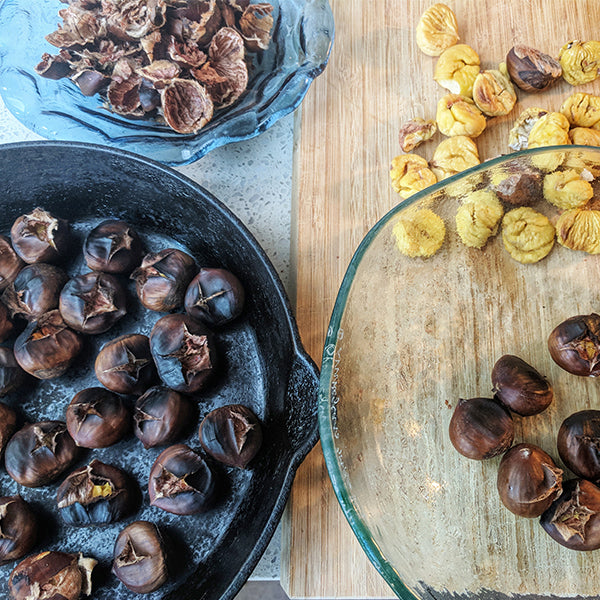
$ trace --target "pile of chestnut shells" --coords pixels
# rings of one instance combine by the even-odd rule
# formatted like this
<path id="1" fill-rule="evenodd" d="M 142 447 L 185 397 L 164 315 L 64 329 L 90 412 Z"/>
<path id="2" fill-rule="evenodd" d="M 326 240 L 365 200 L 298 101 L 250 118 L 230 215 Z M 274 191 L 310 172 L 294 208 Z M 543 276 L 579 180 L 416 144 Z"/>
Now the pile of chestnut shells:
<path id="1" fill-rule="evenodd" d="M 57 509 L 65 523 L 72 526 L 105 525 L 136 513 L 142 497 L 137 482 L 121 468 L 95 460 L 70 472 L 80 456 L 80 449 L 104 448 L 121 440 L 132 430 L 146 449 L 167 446 L 158 456 L 149 474 L 148 489 L 151 504 L 173 514 L 188 515 L 205 511 L 216 505 L 216 474 L 201 453 L 177 441 L 187 434 L 194 412 L 189 394 L 200 392 L 214 375 L 218 361 L 211 328 L 224 325 L 240 316 L 244 306 L 244 289 L 235 275 L 221 268 L 198 268 L 193 257 L 174 247 L 146 254 L 142 239 L 125 221 L 105 220 L 87 234 L 82 251 L 90 271 L 69 277 L 61 265 L 76 252 L 69 224 L 40 208 L 16 219 L 9 237 L 0 236 L 0 343 L 0 397 L 17 390 L 28 378 L 51 379 L 61 376 L 79 357 L 87 336 L 106 332 L 127 313 L 126 276 L 133 280 L 140 303 L 150 311 L 170 313 L 157 320 L 149 337 L 135 332 L 120 336 L 102 346 L 93 365 L 100 386 L 79 390 L 66 408 L 64 421 L 29 422 L 18 428 L 18 413 L 6 403 L 0 403 L 0 448 L 8 475 L 19 484 L 33 489 L 64 478 L 57 491 Z M 138 520 L 124 529 L 115 540 L 113 572 L 129 590 L 143 594 L 157 589 L 168 579 L 167 558 L 160 528 L 155 524 Z M 246 468 L 262 444 L 261 423 L 250 409 L 239 404 L 221 406 L 205 415 L 198 432 L 200 448 L 213 459 L 231 467 Z M 61 552 L 42 552 L 19 563 L 10 576 L 9 587 L 13 599 L 29 598 L 35 586 L 72 599 L 88 593 L 95 560 Z M 18 495 L 0 498 L 0 565 L 24 557 L 36 543 L 36 512 Z"/>
<path id="2" fill-rule="evenodd" d="M 547 408 L 553 399 L 552 386 L 535 369 L 516 356 L 505 355 L 497 361 L 491 374 L 495 398 L 476 398 L 459 401 L 451 420 L 449 430 L 451 442 L 458 452 L 471 459 L 483 460 L 504 453 L 498 467 L 497 487 L 502 503 L 514 514 L 525 517 L 540 517 L 541 526 L 555 541 L 570 549 L 588 551 L 600 548 L 600 410 L 582 410 L 567 417 L 560 426 L 557 437 L 557 451 L 564 464 L 577 477 L 563 481 L 564 472 L 544 450 L 532 444 L 522 442 L 512 447 L 514 435 L 512 412 L 522 416 L 538 414 Z M 592 314 L 572 317 L 561 323 L 551 332 L 548 341 L 548 349 L 553 360 L 563 369 L 574 375 L 592 377 L 600 376 L 600 315 Z"/>

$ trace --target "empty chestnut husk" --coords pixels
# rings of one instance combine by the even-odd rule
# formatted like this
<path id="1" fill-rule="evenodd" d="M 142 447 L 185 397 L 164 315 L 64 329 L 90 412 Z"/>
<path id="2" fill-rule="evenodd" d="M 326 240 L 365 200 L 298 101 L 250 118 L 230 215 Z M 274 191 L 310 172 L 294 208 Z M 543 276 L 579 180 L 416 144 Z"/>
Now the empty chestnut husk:
<path id="1" fill-rule="evenodd" d="M 514 436 L 514 424 L 510 412 L 501 404 L 495 400 L 487 398 L 474 398 L 470 399 L 460 399 L 450 420 L 449 431 L 450 440 L 457 451 L 464 456 L 476 460 L 481 460 L 491 458 L 506 451 L 512 444 Z"/>
<path id="2" fill-rule="evenodd" d="M 27 487 L 40 487 L 53 481 L 74 463 L 78 455 L 79 449 L 69 434 L 65 423 L 58 421 L 44 421 L 26 425 L 12 436 L 5 449 L 5 466 L 9 475 L 18 483 Z"/>
<path id="3" fill-rule="evenodd" d="M 57 493 L 57 505 L 65 523 L 76 526 L 101 525 L 112 523 L 125 517 L 135 509 L 137 491 L 133 480 L 123 471 L 115 466 L 106 464 L 94 459 L 90 464 L 71 473 L 59 487 Z"/>
<path id="4" fill-rule="evenodd" d="M 4 564 L 22 557 L 30 551 L 36 542 L 37 530 L 37 521 L 36 516 L 30 505 L 19 495 L 0 498 L 0 565 Z"/>
<path id="5" fill-rule="evenodd" d="M 110 219 L 104 221 L 90 231 L 84 242 L 83 251 L 86 263 L 91 270 L 109 273 L 129 273 L 140 264 L 143 254 L 143 245 L 138 233 L 122 220 Z"/>
<path id="6" fill-rule="evenodd" d="M 121 397 L 110 391 L 100 387 L 95 387 L 82 390 L 75 395 L 67 408 L 66 415 L 66 422 L 69 433 L 78 446 L 88 448 L 101 448 L 110 446 L 123 438 L 130 428 L 131 416 Z"/>
<path id="7" fill-rule="evenodd" d="M 16 315 L 21 316 L 30 321 L 35 320 L 51 310 L 58 308 L 60 293 L 68 278 L 65 272 L 56 266 L 44 263 L 27 265 L 19 273 L 14 281 L 7 286 L 2 295 L 2 301 L 8 308 L 12 317 Z"/>
<path id="8" fill-rule="evenodd" d="M 184 443 L 168 447 L 157 458 L 151 469 L 148 488 L 149 492 L 150 504 L 171 513 L 181 515 L 188 515 L 206 511 L 212 506 L 215 493 L 215 483 L 213 473 L 203 458 Z"/>
<path id="9" fill-rule="evenodd" d="M 534 368 L 517 356 L 509 355 L 503 355 L 495 364 L 492 371 L 492 380 L 493 390 L 496 396 L 503 404 L 516 413 L 522 416 L 528 416 L 540 413 L 550 405 L 554 396 L 552 387 L 546 379 Z"/>
<path id="10" fill-rule="evenodd" d="M 17 337 L 14 347 L 15 358 L 20 366 L 28 373 L 39 379 L 51 379 L 62 375 L 68 368 L 81 351 L 83 347 L 83 340 L 81 334 L 71 329 L 67 326 L 58 310 L 53 310 L 41 316 L 37 321 L 31 322 L 23 332 Z"/>
<path id="11" fill-rule="evenodd" d="M 0 235 L 0 292 L 10 283 L 14 280 L 19 272 L 26 264 L 17 254 L 11 244 L 10 240 L 6 236 Z"/>
<path id="12" fill-rule="evenodd" d="M 190 402 L 179 393 L 164 386 L 156 386 L 149 389 L 136 401 L 134 411 L 134 432 L 136 436 L 143 444 L 146 449 L 153 447 L 172 443 L 179 437 L 189 423 L 192 416 L 192 408 Z"/>
<path id="13" fill-rule="evenodd" d="M 10 315 L 9 310 L 5 304 L 0 300 L 0 342 L 3 342 L 10 337 L 14 330 L 14 324 L 12 320 Z"/>
<path id="14" fill-rule="evenodd" d="M 23 385 L 27 379 L 27 375 L 24 370 L 20 367 L 16 360 L 12 349 L 4 347 L 0 347 L 0 397 L 3 397 L 14 391 Z"/>
<path id="15" fill-rule="evenodd" d="M 164 316 L 155 323 L 150 336 L 150 347 L 160 378 L 166 386 L 179 392 L 188 393 L 196 392 L 202 388 L 214 369 L 216 355 L 213 346 L 212 334 L 204 325 L 183 314 L 174 314 Z"/>
<path id="16" fill-rule="evenodd" d="M 120 532 L 115 542 L 112 571 L 116 576 L 130 591 L 140 594 L 150 593 L 160 588 L 166 581 L 168 577 L 166 554 L 162 538 L 156 524 L 146 521 L 135 521 Z"/>
<path id="17" fill-rule="evenodd" d="M 95 363 L 95 372 L 98 379 L 104 386 L 115 392 L 125 394 L 142 394 L 157 381 L 156 367 L 150 349 L 148 337 L 140 334 L 128 334 L 119 337 L 105 344 L 98 354 Z"/>
<path id="18" fill-rule="evenodd" d="M 560 426 L 557 438 L 557 446 L 559 454 L 566 466 L 578 476 L 589 480 L 596 481 L 600 480 L 600 410 L 583 410 L 575 413 L 566 418 Z"/>
<path id="19" fill-rule="evenodd" d="M 100 272 L 92 272 L 74 277 L 67 282 L 60 294 L 59 306 L 61 314 L 66 323 L 74 330 L 89 334 L 99 334 L 107 331 L 120 319 L 126 314 L 126 295 L 125 290 L 117 278 L 109 274 Z"/>
<path id="20" fill-rule="evenodd" d="M 11 573 L 9 578 L 8 585 L 12 600 L 78 600 L 83 595 L 89 596 L 92 592 L 92 572 L 97 563 L 95 559 L 84 557 L 80 554 L 73 554 L 55 551 L 46 551 L 39 554 L 30 556 L 19 563 Z"/>
<path id="21" fill-rule="evenodd" d="M 13 248 L 16 252 L 26 263 L 49 262 L 55 262 L 65 256 L 70 244 L 70 229 L 67 221 L 56 217 L 39 207 L 30 213 L 20 216 L 13 224 L 10 233 Z"/>
<path id="22" fill-rule="evenodd" d="M 600 548 L 600 488 L 585 479 L 574 479 L 563 482 L 563 492 L 540 517 L 540 522 L 544 530 L 558 543 L 570 549 L 581 551 L 590 551 Z"/>
<path id="23" fill-rule="evenodd" d="M 551 333 L 548 339 L 548 348 L 552 358 L 560 367 L 573 374 L 583 376 L 596 377 L 600 375 L 600 318 L 598 314 L 593 313 L 589 315 L 580 315 L 569 318 L 558 325 Z"/>
<path id="24" fill-rule="evenodd" d="M 205 451 L 216 460 L 233 467 L 245 468 L 258 452 L 261 446 L 263 437 L 260 422 L 254 413 L 245 406 L 237 404 L 223 406 L 207 413 L 200 426 L 199 431 L 200 443 Z"/>
<path id="25" fill-rule="evenodd" d="M 0 458 L 4 453 L 4 451 L 8 442 L 17 429 L 17 414 L 12 408 L 5 404 L 0 402 Z"/>
<path id="26" fill-rule="evenodd" d="M 143 306 L 151 310 L 161 312 L 168 312 L 182 306 L 187 288 L 197 269 L 194 259 L 189 255 L 180 250 L 169 248 L 156 253 L 147 254 L 144 258 L 140 267 L 134 270 L 130 277 L 135 281 L 138 296 Z"/>
<path id="27" fill-rule="evenodd" d="M 242 313 L 245 297 L 244 289 L 240 281 L 230 272 L 224 269 L 212 268 L 201 268 L 188 287 L 185 295 L 184 304 L 186 312 L 195 319 L 201 321 L 210 326 L 216 326 L 224 324 L 234 319 Z"/>

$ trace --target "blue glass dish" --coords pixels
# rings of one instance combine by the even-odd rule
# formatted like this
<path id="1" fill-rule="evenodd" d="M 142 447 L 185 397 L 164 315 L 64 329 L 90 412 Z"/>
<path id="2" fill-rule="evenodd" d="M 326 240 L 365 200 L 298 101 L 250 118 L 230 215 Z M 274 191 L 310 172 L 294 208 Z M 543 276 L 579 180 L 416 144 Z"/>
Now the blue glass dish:
<path id="1" fill-rule="evenodd" d="M 264 131 L 299 105 L 311 83 L 324 69 L 330 53 L 334 31 L 333 15 L 327 0 L 269 0 L 274 7 L 274 24 L 272 41 L 268 49 L 254 58 L 247 90 L 235 104 L 215 113 L 212 121 L 196 134 L 179 134 L 155 120 L 132 120 L 108 111 L 98 96 L 84 97 L 76 85 L 66 78 L 58 81 L 41 78 L 33 70 L 44 52 L 55 54 L 58 50 L 45 40 L 45 36 L 54 31 L 59 20 L 58 11 L 65 6 L 58 0 L 0 0 L 0 94 L 10 112 L 27 127 L 47 139 L 80 141 L 102 144 L 138 153 L 169 165 L 181 165 L 195 161 L 213 149 L 228 143 L 253 137 Z"/>

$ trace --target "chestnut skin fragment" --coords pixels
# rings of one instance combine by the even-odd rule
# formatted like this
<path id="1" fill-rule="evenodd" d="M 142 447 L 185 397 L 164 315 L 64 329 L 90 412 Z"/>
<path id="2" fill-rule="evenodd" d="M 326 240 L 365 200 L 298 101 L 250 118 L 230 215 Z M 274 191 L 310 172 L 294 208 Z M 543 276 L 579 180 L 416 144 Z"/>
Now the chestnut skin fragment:
<path id="1" fill-rule="evenodd" d="M 24 384 L 28 377 L 24 370 L 19 365 L 16 360 L 12 349 L 4 347 L 0 347 L 0 397 L 3 397 L 16 390 Z"/>
<path id="2" fill-rule="evenodd" d="M 4 403 L 0 403 L 0 458 L 4 453 L 5 449 L 10 439 L 17 429 L 17 414 L 13 409 Z"/>
<path id="3" fill-rule="evenodd" d="M 560 456 L 566 466 L 578 476 L 593 481 L 600 481 L 600 410 L 583 410 L 568 416 L 561 425 L 557 437 L 557 448 Z"/>
<path id="4" fill-rule="evenodd" d="M 15 251 L 8 237 L 0 235 L 0 291 L 4 290 L 8 284 L 14 281 L 18 273 L 26 264 L 18 255 Z"/>
<path id="5" fill-rule="evenodd" d="M 0 497 L 0 565 L 21 558 L 30 551 L 36 542 L 37 530 L 37 518 L 30 505 L 19 495 L 7 497 Z"/>
<path id="6" fill-rule="evenodd" d="M 548 349 L 553 360 L 562 368 L 572 374 L 581 376 L 596 377 L 600 375 L 600 318 L 598 314 L 593 313 L 589 315 L 579 315 L 570 318 L 557 325 L 548 338 Z"/>

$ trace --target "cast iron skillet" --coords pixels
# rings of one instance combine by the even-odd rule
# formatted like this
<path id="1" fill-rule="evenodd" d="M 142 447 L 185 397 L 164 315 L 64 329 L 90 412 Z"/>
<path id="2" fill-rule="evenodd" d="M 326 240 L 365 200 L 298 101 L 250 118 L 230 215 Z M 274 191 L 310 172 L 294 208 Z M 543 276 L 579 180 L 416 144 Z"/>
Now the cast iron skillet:
<path id="1" fill-rule="evenodd" d="M 222 363 L 220 372 L 208 390 L 195 397 L 199 419 L 214 407 L 237 402 L 252 407 L 264 424 L 264 447 L 246 471 L 212 464 L 220 477 L 219 501 L 211 512 L 181 518 L 148 506 L 147 480 L 150 467 L 162 448 L 146 450 L 133 435 L 107 449 L 87 451 L 77 465 L 87 464 L 93 457 L 122 467 L 136 478 L 141 487 L 140 512 L 122 522 L 104 527 L 76 528 L 63 525 L 54 505 L 57 483 L 37 490 L 19 486 L 2 470 L 0 474 L 0 495 L 21 493 L 42 516 L 42 531 L 34 552 L 54 548 L 93 556 L 100 561 L 94 575 L 94 599 L 115 600 L 134 597 L 109 573 L 115 535 L 129 522 L 142 518 L 159 523 L 171 550 L 171 581 L 162 589 L 145 597 L 154 600 L 189 600 L 230 599 L 237 593 L 263 553 L 280 519 L 297 467 L 317 440 L 317 369 L 303 349 L 284 289 L 267 257 L 243 224 L 208 192 L 177 172 L 134 154 L 94 145 L 66 142 L 39 142 L 0 145 L 0 232 L 7 232 L 18 215 L 40 206 L 72 222 L 80 241 L 90 228 L 108 216 L 127 220 L 145 238 L 149 251 L 175 245 L 189 251 L 201 266 L 221 266 L 237 273 L 247 292 L 247 306 L 240 320 L 215 332 Z M 66 375 L 51 381 L 35 383 L 3 400 L 18 409 L 23 420 L 64 419 L 64 409 L 76 391 L 98 384 L 91 367 L 98 348 L 108 340 L 133 330 L 147 334 L 161 314 L 138 308 L 130 285 L 131 312 L 116 327 L 101 336 L 89 337 L 82 357 Z M 78 248 L 65 267 L 72 274 L 87 271 Z M 0 568 L 0 597 L 5 597 L 13 563 Z M 197 421 L 191 424 L 186 442 L 198 450 Z"/>

